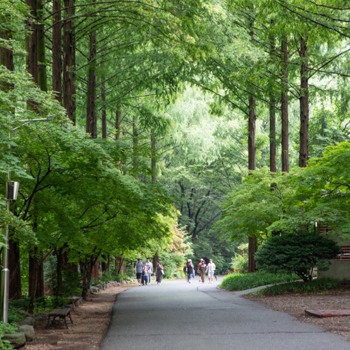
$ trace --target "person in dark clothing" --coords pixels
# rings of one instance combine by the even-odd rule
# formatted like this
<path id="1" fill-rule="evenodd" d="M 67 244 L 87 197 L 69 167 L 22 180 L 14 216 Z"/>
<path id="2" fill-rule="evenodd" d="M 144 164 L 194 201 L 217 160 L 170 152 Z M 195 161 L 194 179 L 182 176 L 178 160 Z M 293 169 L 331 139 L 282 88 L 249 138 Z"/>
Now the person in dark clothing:
<path id="1" fill-rule="evenodd" d="M 157 262 L 156 275 L 156 280 L 158 285 L 160 285 L 162 281 L 162 277 L 164 273 L 163 266 L 160 262 Z"/>
<path id="2" fill-rule="evenodd" d="M 191 281 L 193 274 L 194 266 L 191 259 L 188 259 L 186 266 L 187 277 L 188 283 L 191 283 Z"/>

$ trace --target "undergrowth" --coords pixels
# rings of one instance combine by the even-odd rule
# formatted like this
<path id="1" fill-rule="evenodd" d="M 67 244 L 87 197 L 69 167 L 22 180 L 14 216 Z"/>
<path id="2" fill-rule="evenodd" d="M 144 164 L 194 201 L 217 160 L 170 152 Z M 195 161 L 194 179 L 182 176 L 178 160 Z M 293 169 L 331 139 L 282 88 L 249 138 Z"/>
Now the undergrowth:
<path id="1" fill-rule="evenodd" d="M 3 335 L 6 334 L 12 334 L 17 332 L 18 328 L 13 324 L 5 323 L 1 321 L 0 322 L 0 349 L 3 350 L 12 350 L 13 348 L 10 343 L 9 341 L 3 340 L 2 339 Z"/>
<path id="2" fill-rule="evenodd" d="M 320 279 L 315 279 L 311 281 L 307 282 L 293 282 L 276 285 L 265 288 L 261 290 L 250 293 L 250 294 L 258 296 L 270 296 L 287 294 L 292 293 L 300 293 L 304 294 L 319 293 L 325 292 L 332 289 L 337 288 L 340 284 L 340 280 L 333 278 L 322 278 Z"/>
<path id="3" fill-rule="evenodd" d="M 225 277 L 219 287 L 229 290 L 244 290 L 253 288 L 269 284 L 291 281 L 298 279 L 298 277 L 294 274 L 283 272 L 274 273 L 262 272 L 255 272 L 257 273 L 237 274 L 232 274 Z"/>

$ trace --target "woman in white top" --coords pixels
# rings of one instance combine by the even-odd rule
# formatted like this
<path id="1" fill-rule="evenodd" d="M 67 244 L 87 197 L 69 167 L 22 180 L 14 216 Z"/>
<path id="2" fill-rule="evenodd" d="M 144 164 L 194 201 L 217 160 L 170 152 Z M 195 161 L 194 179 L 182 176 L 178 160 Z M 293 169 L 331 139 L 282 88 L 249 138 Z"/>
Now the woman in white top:
<path id="1" fill-rule="evenodd" d="M 212 259 L 210 259 L 209 262 L 208 266 L 207 264 L 207 268 L 208 274 L 209 284 L 212 284 L 214 278 L 214 274 L 216 267 L 214 263 L 213 264 Z"/>

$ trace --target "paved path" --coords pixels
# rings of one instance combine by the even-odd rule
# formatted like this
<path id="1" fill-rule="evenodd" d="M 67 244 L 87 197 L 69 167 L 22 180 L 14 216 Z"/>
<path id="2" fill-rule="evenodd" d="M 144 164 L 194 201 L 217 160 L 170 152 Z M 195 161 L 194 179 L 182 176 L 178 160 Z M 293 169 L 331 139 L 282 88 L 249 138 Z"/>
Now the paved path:
<path id="1" fill-rule="evenodd" d="M 227 292 L 217 288 L 217 284 L 209 285 L 199 283 L 197 278 L 191 285 L 184 280 L 164 281 L 160 287 L 155 284 L 148 286 L 135 287 L 120 294 L 113 309 L 113 316 L 109 330 L 102 344 L 102 350 L 217 350 L 311 350 L 350 349 L 350 342 L 345 338 L 338 335 L 326 333 L 322 327 L 300 322 L 287 314 L 270 310 L 262 304 L 249 301 L 240 297 L 240 293 Z"/>

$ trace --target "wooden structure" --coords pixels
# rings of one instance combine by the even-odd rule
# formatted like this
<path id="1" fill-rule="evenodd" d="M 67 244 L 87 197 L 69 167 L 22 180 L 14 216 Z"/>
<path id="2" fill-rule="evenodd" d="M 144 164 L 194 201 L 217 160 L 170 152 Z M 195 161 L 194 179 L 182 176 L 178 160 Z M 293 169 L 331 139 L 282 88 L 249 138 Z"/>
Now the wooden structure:
<path id="1" fill-rule="evenodd" d="M 54 324 L 56 319 L 57 317 L 58 319 L 58 321 L 63 321 L 68 329 L 70 329 L 69 328 L 66 321 L 66 317 L 69 317 L 70 320 L 73 325 L 73 321 L 71 317 L 71 310 L 70 308 L 66 308 L 64 309 L 56 309 L 50 312 L 48 316 L 48 321 L 46 327 L 48 327 L 49 326 L 51 317 L 53 318 L 51 324 Z"/>

